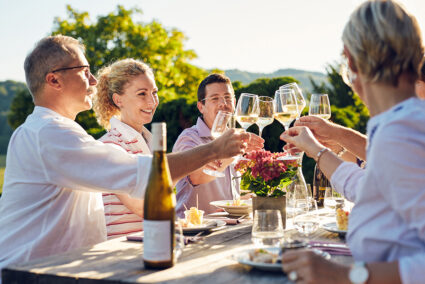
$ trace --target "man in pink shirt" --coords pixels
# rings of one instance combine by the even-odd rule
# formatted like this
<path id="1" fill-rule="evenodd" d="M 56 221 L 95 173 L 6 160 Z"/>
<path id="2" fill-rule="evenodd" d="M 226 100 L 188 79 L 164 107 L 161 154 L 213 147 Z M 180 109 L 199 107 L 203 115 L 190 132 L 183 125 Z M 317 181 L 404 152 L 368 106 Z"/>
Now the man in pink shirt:
<path id="1" fill-rule="evenodd" d="M 173 152 L 185 151 L 212 141 L 211 130 L 216 115 L 220 111 L 234 112 L 236 99 L 235 99 L 233 87 L 229 78 L 220 74 L 211 74 L 200 83 L 197 94 L 198 99 L 197 106 L 201 114 L 197 121 L 196 125 L 184 130 L 178 138 L 173 148 Z M 196 206 L 207 214 L 215 212 L 217 208 L 209 204 L 211 201 L 222 200 L 232 200 L 240 197 L 239 190 L 239 180 L 233 178 L 237 175 L 231 163 L 233 159 L 221 160 L 219 171 L 223 172 L 226 176 L 217 178 L 203 172 L 203 167 L 180 180 L 176 185 L 177 191 L 177 204 L 176 209 L 178 217 L 184 217 L 185 206 L 188 208 Z M 259 136 L 255 137 L 261 140 Z"/>

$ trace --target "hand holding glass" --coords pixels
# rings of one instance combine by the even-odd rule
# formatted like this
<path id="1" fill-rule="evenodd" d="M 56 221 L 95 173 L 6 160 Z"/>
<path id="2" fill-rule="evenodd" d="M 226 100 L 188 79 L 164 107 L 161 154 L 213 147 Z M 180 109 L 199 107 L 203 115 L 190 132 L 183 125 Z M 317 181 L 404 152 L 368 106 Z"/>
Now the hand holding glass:
<path id="1" fill-rule="evenodd" d="M 217 138 L 223 134 L 226 130 L 230 128 L 228 125 L 232 120 L 232 118 L 233 114 L 229 112 L 223 111 L 219 111 L 216 116 L 211 129 L 211 135 L 214 139 Z M 225 175 L 224 173 L 216 171 L 209 169 L 203 169 L 203 172 L 209 175 L 216 177 L 224 177 Z"/>

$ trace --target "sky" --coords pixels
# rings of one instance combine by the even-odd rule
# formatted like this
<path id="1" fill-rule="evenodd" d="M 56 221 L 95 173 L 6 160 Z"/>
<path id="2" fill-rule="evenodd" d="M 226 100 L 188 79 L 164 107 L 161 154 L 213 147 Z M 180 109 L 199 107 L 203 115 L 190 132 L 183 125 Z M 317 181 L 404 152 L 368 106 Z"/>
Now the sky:
<path id="1" fill-rule="evenodd" d="M 118 4 L 128 8 L 137 7 L 143 9 L 143 16 L 138 20 L 147 23 L 155 19 L 168 28 L 176 28 L 186 34 L 185 48 L 194 50 L 199 57 L 190 63 L 203 68 L 236 69 L 253 72 L 273 72 L 279 69 L 292 68 L 314 71 L 325 72 L 326 65 L 339 59 L 342 49 L 341 36 L 343 28 L 352 12 L 362 1 L 358 0 L 218 0 L 211 1 L 199 0 L 71 0 L 66 1 L 62 0 L 0 0 L 0 81 L 7 80 L 25 81 L 23 66 L 24 58 L 37 41 L 51 32 L 55 17 L 66 19 L 66 5 L 69 4 L 79 12 L 88 11 L 92 20 L 96 20 L 97 16 L 115 11 Z M 425 0 L 401 0 L 408 10 L 417 17 L 425 40 Z"/>

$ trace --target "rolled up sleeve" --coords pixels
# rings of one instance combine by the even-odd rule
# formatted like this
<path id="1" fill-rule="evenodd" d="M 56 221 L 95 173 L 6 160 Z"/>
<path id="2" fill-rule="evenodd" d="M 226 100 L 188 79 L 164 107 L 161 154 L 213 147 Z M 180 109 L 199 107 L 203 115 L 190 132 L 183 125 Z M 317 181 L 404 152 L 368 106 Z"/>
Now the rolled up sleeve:
<path id="1" fill-rule="evenodd" d="M 331 183 L 335 190 L 340 193 L 343 194 L 346 199 L 352 202 L 355 202 L 356 195 L 356 191 L 364 175 L 364 170 L 359 167 L 354 163 L 350 162 L 344 162 L 340 164 L 331 177 Z"/>

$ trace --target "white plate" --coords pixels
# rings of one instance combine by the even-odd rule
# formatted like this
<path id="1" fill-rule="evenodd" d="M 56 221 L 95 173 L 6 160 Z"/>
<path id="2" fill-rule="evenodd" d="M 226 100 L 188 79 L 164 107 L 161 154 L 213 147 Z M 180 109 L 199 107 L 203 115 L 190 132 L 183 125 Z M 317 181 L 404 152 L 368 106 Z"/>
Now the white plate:
<path id="1" fill-rule="evenodd" d="M 239 252 L 236 254 L 232 256 L 232 258 L 241 264 L 244 264 L 260 270 L 276 272 L 281 272 L 282 274 L 282 266 L 280 262 L 274 263 L 270 263 L 254 262 L 249 259 L 249 252 L 253 250 L 254 249 L 248 249 Z M 313 249 L 316 253 L 322 256 L 326 259 L 328 260 L 331 258 L 330 254 L 317 249 Z M 276 254 L 279 254 L 280 250 L 281 249 L 276 247 L 274 248 L 263 248 L 266 250 Z"/>
<path id="2" fill-rule="evenodd" d="M 322 228 L 330 232 L 337 233 L 341 235 L 344 235 L 348 232 L 345 230 L 339 230 L 337 226 L 336 222 L 332 222 L 324 224 L 323 223 Z"/>
<path id="3" fill-rule="evenodd" d="M 214 229 L 218 227 L 225 226 L 226 224 L 226 222 L 222 220 L 204 219 L 204 224 L 198 226 L 190 227 L 182 227 L 183 233 L 190 233 L 190 234 L 202 232 L 207 231 Z"/>
<path id="4" fill-rule="evenodd" d="M 209 204 L 217 207 L 223 209 L 231 215 L 240 216 L 248 214 L 252 211 L 252 201 L 253 200 L 250 199 L 246 200 L 241 200 L 242 205 L 239 206 L 231 205 L 233 202 L 233 200 L 227 200 L 213 201 Z"/>

